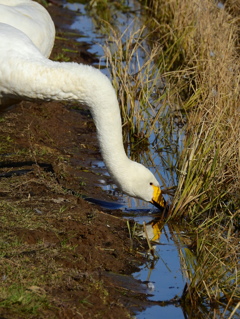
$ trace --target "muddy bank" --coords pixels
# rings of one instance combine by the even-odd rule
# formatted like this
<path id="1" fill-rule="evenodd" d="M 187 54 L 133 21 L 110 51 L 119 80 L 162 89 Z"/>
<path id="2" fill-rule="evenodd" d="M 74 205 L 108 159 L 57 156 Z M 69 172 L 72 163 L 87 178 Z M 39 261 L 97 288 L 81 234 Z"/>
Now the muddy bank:
<path id="1" fill-rule="evenodd" d="M 100 199 L 113 200 L 98 185 L 99 178 L 107 178 L 101 176 L 101 172 L 92 169 L 92 161 L 101 160 L 94 127 L 89 111 L 82 106 L 68 103 L 44 102 L 33 103 L 24 101 L 1 114 L 0 133 L 1 146 L 0 153 L 1 158 L 0 171 L 0 276 L 1 283 L 0 292 L 0 318 L 128 318 L 131 311 L 144 307 L 145 294 L 142 287 L 127 288 L 125 276 L 133 271 L 144 261 L 142 244 L 139 240 L 130 241 L 126 222 L 118 217 L 119 211 L 104 211 L 99 207 L 85 201 L 83 197 L 88 196 Z M 57 26 L 57 39 L 51 58 L 55 60 L 68 60 L 92 64 L 97 58 L 84 51 L 84 44 L 75 43 L 74 35 L 69 35 L 65 27 L 73 17 L 71 13 L 65 10 L 64 15 L 61 6 L 52 5 L 48 8 Z"/>

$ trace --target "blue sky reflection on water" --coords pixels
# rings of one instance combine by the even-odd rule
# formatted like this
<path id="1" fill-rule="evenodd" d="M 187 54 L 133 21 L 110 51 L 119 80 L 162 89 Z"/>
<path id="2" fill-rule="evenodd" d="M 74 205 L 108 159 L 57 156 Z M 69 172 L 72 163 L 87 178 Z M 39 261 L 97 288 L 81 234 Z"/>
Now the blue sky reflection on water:
<path id="1" fill-rule="evenodd" d="M 180 263 L 177 249 L 171 238 L 171 235 L 167 226 L 164 226 L 164 229 L 160 238 L 159 243 L 156 247 L 155 253 L 158 258 L 151 270 L 151 263 L 144 265 L 139 273 L 132 274 L 135 278 L 147 283 L 146 286 L 149 287 L 148 293 L 154 295 L 148 298 L 149 300 L 160 301 L 165 301 L 181 296 L 185 283 L 185 282 L 180 269 Z M 181 307 L 177 307 L 174 305 L 170 305 L 163 307 L 155 305 L 149 308 L 145 311 L 137 315 L 137 319 L 150 318 L 167 318 L 184 318 Z"/>
<path id="2" fill-rule="evenodd" d="M 176 295 L 181 296 L 184 285 L 184 280 L 182 279 L 182 275 L 180 271 L 180 267 L 178 253 L 174 244 L 172 241 L 167 239 L 164 234 L 161 237 L 159 246 L 157 245 L 155 253 L 159 258 L 155 265 L 153 269 L 148 269 L 145 265 L 141 270 L 141 274 L 134 274 L 134 277 L 143 281 L 150 281 L 155 287 L 154 292 L 149 288 L 149 293 L 153 292 L 156 294 L 148 299 L 153 300 L 169 300 L 175 297 Z"/>
<path id="3" fill-rule="evenodd" d="M 88 52 L 95 54 L 100 60 L 100 64 L 101 62 L 101 57 L 105 56 L 104 55 L 104 52 L 101 45 L 103 45 L 104 41 L 103 36 L 99 35 L 96 30 L 95 26 L 91 17 L 88 16 L 85 10 L 85 6 L 79 3 L 68 3 L 64 6 L 72 11 L 78 12 L 78 16 L 77 14 L 74 21 L 69 27 L 73 30 L 78 30 L 82 36 L 77 39 L 77 41 L 82 42 L 88 43 L 89 47 Z"/>
<path id="4" fill-rule="evenodd" d="M 139 314 L 137 314 L 136 318 L 139 319 L 183 319 L 185 318 L 182 311 L 180 307 L 177 307 L 172 305 L 163 307 L 155 305 L 147 309 L 143 312 Z"/>

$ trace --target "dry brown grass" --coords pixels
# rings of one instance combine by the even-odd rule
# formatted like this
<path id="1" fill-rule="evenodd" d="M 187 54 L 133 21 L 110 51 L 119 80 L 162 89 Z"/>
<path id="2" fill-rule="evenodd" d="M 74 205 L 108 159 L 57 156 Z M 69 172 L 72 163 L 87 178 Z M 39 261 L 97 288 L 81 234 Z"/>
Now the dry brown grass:
<path id="1" fill-rule="evenodd" d="M 171 72 L 166 73 L 169 83 L 177 88 L 169 95 L 172 105 L 176 105 L 185 111 L 187 122 L 185 130 L 186 134 L 182 153 L 178 163 L 179 181 L 177 189 L 172 205 L 172 217 L 187 215 L 194 219 L 197 214 L 201 214 L 205 211 L 212 212 L 219 211 L 219 207 L 224 205 L 227 211 L 230 203 L 237 208 L 239 204 L 240 180 L 240 130 L 239 119 L 240 111 L 239 107 L 240 95 L 239 72 L 240 66 L 236 43 L 238 43 L 238 26 L 237 19 L 233 17 L 223 8 L 219 8 L 215 2 L 210 0 L 196 1 L 179 1 L 151 1 L 155 15 L 155 22 L 159 27 L 160 35 L 164 40 L 164 45 L 175 57 L 175 63 L 171 64 Z"/>
<path id="2" fill-rule="evenodd" d="M 146 41 L 149 36 L 145 26 L 139 27 L 134 26 L 135 21 L 123 33 L 111 28 L 111 35 L 106 46 L 104 47 L 105 55 L 107 59 L 108 66 L 111 71 L 112 80 L 118 96 L 123 120 L 123 127 L 127 125 L 129 133 L 139 135 L 140 132 L 144 137 L 149 137 L 153 130 L 156 122 L 157 122 L 161 113 L 160 103 L 165 97 L 159 96 L 154 100 L 154 91 L 161 81 L 161 70 L 156 66 L 155 62 L 161 51 L 161 47 L 157 44 L 150 49 Z"/>
<path id="3" fill-rule="evenodd" d="M 124 123 L 131 135 L 149 137 L 153 130 L 161 131 L 164 136 L 160 142 L 159 149 L 162 145 L 171 148 L 172 134 L 177 125 L 185 123 L 185 137 L 178 161 L 176 170 L 178 177 L 177 189 L 171 204 L 171 216 L 175 218 L 187 217 L 191 219 L 197 218 L 205 212 L 211 215 L 224 209 L 227 213 L 239 207 L 240 197 L 240 160 L 239 89 L 239 61 L 237 49 L 238 37 L 238 20 L 211 0 L 197 1 L 156 1 L 149 1 L 151 7 L 152 19 L 147 18 L 148 27 L 150 22 L 151 32 L 144 26 L 130 33 L 128 29 L 123 33 L 118 33 L 112 29 L 112 35 L 105 51 L 111 71 L 114 84 L 119 97 Z"/>
<path id="4" fill-rule="evenodd" d="M 221 313 L 229 311 L 232 317 L 235 312 L 236 301 L 240 296 L 239 286 L 240 274 L 238 265 L 239 241 L 240 167 L 240 127 L 239 122 L 240 62 L 238 53 L 239 33 L 239 22 L 237 17 L 232 14 L 230 0 L 228 4 L 228 11 L 213 0 L 194 1 L 158 0 L 147 1 L 153 18 L 146 17 L 152 31 L 147 35 L 139 30 L 127 39 L 115 35 L 114 39 L 115 49 L 106 53 L 111 66 L 112 74 L 123 107 L 124 123 L 133 123 L 132 134 L 141 131 L 144 124 L 146 136 L 156 125 L 160 126 L 166 143 L 172 140 L 172 133 L 177 125 L 176 114 L 184 128 L 185 135 L 179 153 L 176 170 L 178 177 L 177 189 L 170 205 L 170 219 L 187 219 L 186 232 L 193 232 L 193 244 L 191 255 L 183 254 L 182 262 L 188 281 L 182 300 L 195 306 L 202 302 L 210 305 L 215 304 L 221 305 Z M 151 66 L 151 72 L 140 63 L 134 73 L 130 67 L 140 47 L 146 48 L 146 44 L 153 49 L 145 53 L 147 66 Z M 148 111 L 153 119 L 146 124 L 142 123 Z M 153 86 L 159 97 L 152 103 L 151 99 Z M 155 71 L 152 63 L 158 67 L 159 72 Z M 152 107 L 157 100 L 158 109 Z"/>
<path id="5" fill-rule="evenodd" d="M 155 23 L 159 28 L 165 51 L 174 55 L 175 59 L 168 69 L 165 74 L 171 87 L 168 97 L 171 105 L 184 111 L 186 120 L 184 142 L 178 162 L 178 183 L 176 192 L 171 205 L 171 218 L 187 218 L 189 224 L 188 228 L 193 230 L 195 243 L 190 254 L 182 254 L 183 268 L 189 281 L 183 296 L 184 302 L 197 305 L 201 299 L 206 302 L 222 304 L 222 313 L 229 311 L 232 318 L 239 305 L 236 301 L 240 298 L 239 283 L 239 234 L 240 172 L 240 131 L 239 118 L 240 66 L 238 50 L 239 36 L 239 21 L 236 15 L 232 15 L 233 10 L 231 6 L 232 2 L 228 1 L 228 11 L 212 0 L 194 1 L 181 0 L 156 1 L 152 0 L 151 5 Z M 230 303 L 234 305 L 230 311 Z"/>

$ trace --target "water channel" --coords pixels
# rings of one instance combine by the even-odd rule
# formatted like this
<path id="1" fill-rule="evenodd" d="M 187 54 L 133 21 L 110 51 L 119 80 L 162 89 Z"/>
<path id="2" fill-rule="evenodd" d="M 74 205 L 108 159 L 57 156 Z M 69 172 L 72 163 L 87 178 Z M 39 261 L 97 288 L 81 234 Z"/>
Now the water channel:
<path id="1" fill-rule="evenodd" d="M 142 266 L 141 271 L 133 274 L 134 278 L 140 280 L 146 292 L 149 296 L 149 300 L 154 302 L 145 310 L 136 314 L 136 319 L 143 319 L 172 318 L 176 319 L 189 318 L 210 318 L 207 309 L 200 311 L 200 314 L 193 314 L 189 311 L 187 314 L 177 302 L 168 302 L 181 296 L 186 283 L 186 279 L 181 263 L 181 256 L 187 248 L 180 244 L 181 240 L 176 240 L 185 234 L 183 231 L 170 225 L 165 225 L 160 227 L 160 231 L 157 238 L 154 253 L 157 259 L 148 261 L 150 262 Z M 71 30 L 80 32 L 77 41 L 87 43 L 89 48 L 88 51 L 98 57 L 102 71 L 108 76 L 110 76 L 104 57 L 104 51 L 102 47 L 105 42 L 104 35 L 100 33 L 96 20 L 85 10 L 85 5 L 78 3 L 66 3 L 65 8 L 76 13 L 75 19 L 72 24 L 68 26 Z M 176 182 L 176 177 L 165 164 L 170 156 L 174 166 L 174 154 L 169 154 L 169 152 L 162 152 L 161 160 L 154 148 L 155 135 L 151 135 L 150 140 L 151 150 L 150 155 L 151 159 L 149 161 L 149 154 L 143 154 L 141 158 L 146 161 L 146 164 L 152 163 L 151 168 L 154 173 L 160 174 L 160 179 L 166 187 L 174 186 Z M 137 223 L 141 225 L 145 222 L 150 231 L 153 230 L 151 222 L 154 218 L 155 210 L 149 205 L 140 201 L 121 195 L 121 199 L 122 209 L 126 218 L 133 218 Z M 132 0 L 127 3 L 132 10 L 126 13 L 116 10 L 115 15 L 115 20 L 119 29 L 123 31 L 131 25 L 136 16 L 140 15 L 140 4 L 136 1 Z M 101 184 L 106 191 L 113 192 L 115 188 L 111 185 Z M 94 166 L 96 170 L 104 169 L 104 164 L 100 162 L 96 162 Z M 176 142 L 182 139 L 176 136 Z M 182 134 L 180 131 L 175 134 Z M 161 303 L 166 300 L 166 303 Z"/>

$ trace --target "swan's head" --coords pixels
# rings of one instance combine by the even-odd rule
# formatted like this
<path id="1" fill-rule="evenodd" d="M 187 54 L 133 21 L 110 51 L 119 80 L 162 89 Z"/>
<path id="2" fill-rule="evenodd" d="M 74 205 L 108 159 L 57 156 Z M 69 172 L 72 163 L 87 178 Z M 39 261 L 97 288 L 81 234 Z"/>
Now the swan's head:
<path id="1" fill-rule="evenodd" d="M 124 182 L 120 185 L 123 191 L 130 196 L 138 198 L 148 202 L 150 202 L 154 205 L 159 208 L 164 208 L 166 204 L 160 188 L 159 184 L 157 180 L 150 170 L 141 164 L 131 161 L 131 168 L 128 175 L 125 175 Z"/>

